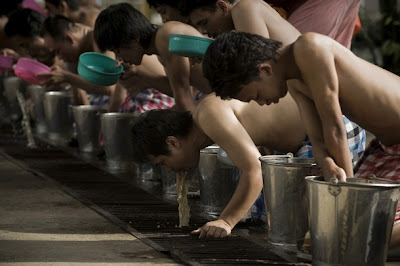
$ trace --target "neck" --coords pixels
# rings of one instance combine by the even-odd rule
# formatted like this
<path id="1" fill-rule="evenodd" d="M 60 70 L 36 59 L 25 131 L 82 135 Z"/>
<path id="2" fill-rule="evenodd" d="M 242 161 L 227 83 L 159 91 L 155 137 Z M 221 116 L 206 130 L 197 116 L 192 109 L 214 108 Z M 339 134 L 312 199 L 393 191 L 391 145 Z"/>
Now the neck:
<path id="1" fill-rule="evenodd" d="M 197 123 L 193 123 L 193 126 L 189 134 L 189 138 L 191 139 L 193 144 L 196 149 L 200 151 L 202 149 L 203 149 L 208 146 L 213 144 L 214 142 L 195 124 Z"/>
<path id="2" fill-rule="evenodd" d="M 293 79 L 299 79 L 301 78 L 301 74 L 295 61 L 294 55 L 293 52 L 293 44 L 290 44 L 280 50 L 280 57 L 278 60 L 277 67 L 283 72 L 281 73 L 285 73 L 285 78 L 286 80 Z"/>
<path id="3" fill-rule="evenodd" d="M 153 34 L 152 32 L 152 37 L 148 48 L 145 49 L 145 54 L 148 55 L 159 55 L 159 53 L 156 44 L 156 37 L 158 29 L 154 29 Z"/>

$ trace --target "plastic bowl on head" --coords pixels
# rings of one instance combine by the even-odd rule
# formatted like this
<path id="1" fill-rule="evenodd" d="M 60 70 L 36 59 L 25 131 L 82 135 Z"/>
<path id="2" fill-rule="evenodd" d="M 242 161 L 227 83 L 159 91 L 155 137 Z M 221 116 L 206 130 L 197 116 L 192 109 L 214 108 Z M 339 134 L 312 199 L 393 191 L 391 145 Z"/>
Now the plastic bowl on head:
<path id="1" fill-rule="evenodd" d="M 82 77 L 89 82 L 102 86 L 107 86 L 114 85 L 119 80 L 120 76 L 123 71 L 123 65 L 118 65 L 116 60 L 103 54 L 94 52 L 87 52 L 80 55 L 79 59 L 78 68 L 78 74 Z"/>
<path id="2" fill-rule="evenodd" d="M 203 56 L 211 43 L 212 43 L 212 39 L 195 36 L 188 35 L 174 34 L 170 34 L 169 41 L 169 52 L 175 54 L 188 57 Z"/>
<path id="3" fill-rule="evenodd" d="M 19 77 L 29 83 L 35 84 L 39 84 L 45 78 L 38 77 L 37 74 L 47 73 L 51 71 L 51 68 L 44 64 L 34 59 L 26 58 L 19 58 L 15 66 L 14 71 L 15 75 Z"/>
<path id="4" fill-rule="evenodd" d="M 14 59 L 13 56 L 9 55 L 0 55 L 0 68 L 5 69 L 10 69 L 12 68 Z"/>

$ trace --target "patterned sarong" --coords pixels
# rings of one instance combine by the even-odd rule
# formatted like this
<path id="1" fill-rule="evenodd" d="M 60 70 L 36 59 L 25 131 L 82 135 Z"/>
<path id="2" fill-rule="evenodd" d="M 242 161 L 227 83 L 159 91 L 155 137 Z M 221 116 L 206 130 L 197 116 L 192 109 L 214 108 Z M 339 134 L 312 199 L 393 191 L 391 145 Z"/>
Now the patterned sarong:
<path id="1" fill-rule="evenodd" d="M 360 178 L 368 178 L 370 174 L 374 174 L 376 177 L 381 178 L 392 180 L 400 182 L 400 144 L 389 146 L 384 145 L 376 138 L 372 140 L 357 164 L 355 168 L 355 177 Z M 400 198 L 399 200 L 395 219 L 395 223 L 400 223 Z"/>

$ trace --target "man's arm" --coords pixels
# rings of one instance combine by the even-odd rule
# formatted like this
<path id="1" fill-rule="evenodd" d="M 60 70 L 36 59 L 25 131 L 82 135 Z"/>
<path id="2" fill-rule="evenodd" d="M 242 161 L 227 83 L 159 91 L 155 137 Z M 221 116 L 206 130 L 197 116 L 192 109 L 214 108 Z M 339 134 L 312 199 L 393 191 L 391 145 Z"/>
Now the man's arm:
<path id="1" fill-rule="evenodd" d="M 259 195 L 263 186 L 262 179 L 261 164 L 259 160 L 260 154 L 257 148 L 248 134 L 227 103 L 215 97 L 217 101 L 207 103 L 203 102 L 199 114 L 194 115 L 196 123 L 212 140 L 225 150 L 236 166 L 241 172 L 241 174 L 238 185 L 232 197 L 216 221 L 209 222 L 194 232 L 202 237 L 223 237 L 230 234 L 231 229 L 235 226 L 251 207 Z M 210 100 L 206 98 L 202 101 Z"/>
<path id="2" fill-rule="evenodd" d="M 321 122 L 318 116 L 318 113 L 312 100 L 302 93 L 303 89 L 300 87 L 305 85 L 299 85 L 299 81 L 289 81 L 288 84 L 290 93 L 298 106 L 299 112 L 304 123 L 308 136 L 311 140 L 312 144 L 313 155 L 319 165 L 323 170 L 324 177 L 326 181 L 330 181 L 330 179 L 335 177 L 342 181 L 346 181 L 346 174 L 343 169 L 337 166 L 329 153 L 328 149 L 324 141 Z"/>
<path id="3" fill-rule="evenodd" d="M 315 110 L 310 110 L 302 115 L 304 119 L 309 119 L 303 115 L 311 115 L 311 112 L 316 112 L 318 119 L 314 119 L 313 123 L 317 125 L 319 120 L 323 131 L 314 131 L 313 136 L 310 136 L 314 148 L 314 142 L 319 143 L 322 141 L 327 146 L 328 155 L 332 157 L 336 165 L 344 169 L 348 177 L 353 177 L 353 169 L 350 156 L 346 132 L 339 100 L 339 84 L 335 66 L 335 59 L 328 42 L 320 39 L 316 39 L 313 34 L 307 34 L 300 37 L 294 45 L 294 51 L 295 59 L 305 85 L 302 93 L 307 96 L 314 102 Z M 313 132 L 309 125 L 307 133 Z M 305 90 L 309 90 L 308 94 Z"/>

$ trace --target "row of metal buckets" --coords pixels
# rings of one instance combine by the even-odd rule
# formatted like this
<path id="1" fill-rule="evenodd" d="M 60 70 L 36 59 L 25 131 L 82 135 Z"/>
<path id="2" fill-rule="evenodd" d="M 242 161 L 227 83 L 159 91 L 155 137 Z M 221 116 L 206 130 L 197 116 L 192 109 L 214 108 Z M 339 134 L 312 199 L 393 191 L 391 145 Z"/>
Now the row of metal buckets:
<path id="1" fill-rule="evenodd" d="M 276 245 L 298 246 L 303 240 L 306 232 L 310 230 L 313 265 L 385 265 L 389 241 L 400 191 L 400 184 L 380 179 L 372 178 L 368 180 L 349 178 L 346 183 L 330 183 L 322 180 L 319 169 L 312 159 L 294 158 L 289 155 L 260 156 L 263 176 L 265 204 L 267 213 L 268 233 L 268 241 Z M 70 96 L 63 92 L 40 92 L 40 87 L 30 88 L 32 99 L 40 102 L 40 97 L 44 97 L 44 118 L 50 138 L 64 137 L 72 134 L 72 123 L 75 119 L 79 147 L 82 152 L 94 152 L 100 149 L 99 132 L 102 132 L 107 161 L 110 168 L 119 168 L 130 167 L 132 155 L 130 124 L 137 114 L 123 113 L 106 113 L 104 109 L 93 106 L 72 106 L 73 120 L 71 115 Z M 231 197 L 237 185 L 240 174 L 239 169 L 217 160 L 218 147 L 209 147 L 201 151 L 198 168 L 191 172 L 188 177 L 190 184 L 189 189 L 193 191 L 200 190 L 200 199 L 208 214 L 218 216 Z M 138 165 L 139 174 L 151 178 L 161 176 L 164 194 L 175 194 L 175 174 L 165 172 L 149 165 Z M 36 109 L 36 119 L 40 119 L 37 114 L 41 111 Z"/>

